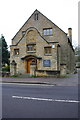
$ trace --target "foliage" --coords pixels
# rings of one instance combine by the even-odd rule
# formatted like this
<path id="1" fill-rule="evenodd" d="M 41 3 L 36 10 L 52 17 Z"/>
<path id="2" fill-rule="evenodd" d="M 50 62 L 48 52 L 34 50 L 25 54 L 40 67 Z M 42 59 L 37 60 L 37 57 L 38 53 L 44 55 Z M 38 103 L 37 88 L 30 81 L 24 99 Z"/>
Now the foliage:
<path id="1" fill-rule="evenodd" d="M 11 77 L 18 77 L 18 75 L 14 74 L 16 75 L 12 75 Z"/>
<path id="2" fill-rule="evenodd" d="M 2 68 L 3 73 L 4 72 L 10 72 L 10 66 L 8 65 Z"/>
<path id="3" fill-rule="evenodd" d="M 9 66 L 9 60 L 10 54 L 8 50 L 8 46 L 3 35 L 2 35 L 0 39 L 0 58 L 2 55 L 2 65 L 8 64 Z"/>
<path id="4" fill-rule="evenodd" d="M 39 76 L 34 75 L 30 76 L 33 78 L 37 77 Z"/>
<path id="5" fill-rule="evenodd" d="M 75 49 L 75 55 L 79 55 L 80 57 L 80 46 L 77 46 Z"/>

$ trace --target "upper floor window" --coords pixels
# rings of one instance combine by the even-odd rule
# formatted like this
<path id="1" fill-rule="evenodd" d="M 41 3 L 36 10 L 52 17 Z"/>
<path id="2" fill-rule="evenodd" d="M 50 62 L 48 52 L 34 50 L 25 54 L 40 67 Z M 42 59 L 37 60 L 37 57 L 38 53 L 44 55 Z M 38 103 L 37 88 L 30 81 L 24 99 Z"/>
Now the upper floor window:
<path id="1" fill-rule="evenodd" d="M 34 16 L 34 20 L 38 20 L 38 16 L 39 17 L 37 12 L 36 14 L 35 12 Z"/>
<path id="2" fill-rule="evenodd" d="M 46 35 L 52 35 L 52 31 L 53 33 L 52 28 L 46 28 L 44 29 L 43 30 L 43 34 Z"/>
<path id="3" fill-rule="evenodd" d="M 44 54 L 47 55 L 51 55 L 51 47 L 44 47 Z"/>
<path id="4" fill-rule="evenodd" d="M 36 45 L 34 44 L 31 44 L 27 45 L 27 51 L 31 52 L 35 52 L 36 50 Z"/>
<path id="5" fill-rule="evenodd" d="M 27 31 L 22 31 L 22 36 L 24 36 L 26 32 Z"/>
<path id="6" fill-rule="evenodd" d="M 19 49 L 14 49 L 14 55 L 19 55 Z"/>

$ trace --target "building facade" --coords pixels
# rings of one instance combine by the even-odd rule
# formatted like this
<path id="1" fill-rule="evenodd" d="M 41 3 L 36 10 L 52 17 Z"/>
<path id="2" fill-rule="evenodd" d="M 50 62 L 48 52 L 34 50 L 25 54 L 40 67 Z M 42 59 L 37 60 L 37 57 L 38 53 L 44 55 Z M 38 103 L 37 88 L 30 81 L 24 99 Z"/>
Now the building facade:
<path id="1" fill-rule="evenodd" d="M 37 75 L 41 76 L 45 75 L 64 74 L 70 73 L 74 71 L 75 65 L 75 61 L 74 50 L 72 44 L 72 29 L 70 28 L 68 29 L 68 33 L 66 33 L 62 30 L 45 16 L 40 12 L 37 10 L 35 10 L 33 14 L 30 17 L 20 29 L 13 38 L 12 40 L 12 44 L 10 47 L 10 71 L 11 75 L 18 74 L 23 74 L 27 73 L 33 75 Z"/>

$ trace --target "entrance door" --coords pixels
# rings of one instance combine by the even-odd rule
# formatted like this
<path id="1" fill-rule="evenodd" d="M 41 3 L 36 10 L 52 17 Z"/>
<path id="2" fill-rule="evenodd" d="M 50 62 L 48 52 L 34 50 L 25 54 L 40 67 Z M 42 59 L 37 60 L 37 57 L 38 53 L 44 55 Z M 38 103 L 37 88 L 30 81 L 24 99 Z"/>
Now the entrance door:
<path id="1" fill-rule="evenodd" d="M 35 65 L 36 65 L 36 61 L 33 57 L 32 59 L 27 60 L 27 73 L 28 73 L 32 72 L 30 70 L 31 68 L 31 64 L 32 66 Z M 35 66 L 35 67 L 36 67 L 37 66 Z"/>
<path id="2" fill-rule="evenodd" d="M 27 73 L 30 73 L 30 64 L 32 61 L 30 58 L 27 62 Z"/>

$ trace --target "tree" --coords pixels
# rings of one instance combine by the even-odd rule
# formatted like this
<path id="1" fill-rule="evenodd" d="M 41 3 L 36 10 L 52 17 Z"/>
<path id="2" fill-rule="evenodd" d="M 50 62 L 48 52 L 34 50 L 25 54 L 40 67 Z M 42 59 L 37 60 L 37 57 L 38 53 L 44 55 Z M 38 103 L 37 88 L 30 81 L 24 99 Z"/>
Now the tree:
<path id="1" fill-rule="evenodd" d="M 0 75 L 1 77 L 2 65 L 2 42 L 0 37 Z"/>
<path id="2" fill-rule="evenodd" d="M 79 55 L 80 57 L 80 45 L 76 47 L 75 50 L 75 55 Z"/>
<path id="3" fill-rule="evenodd" d="M 1 35 L 0 42 L 0 56 L 2 52 L 2 65 L 6 65 L 5 64 L 9 65 L 9 60 L 10 54 L 8 50 L 8 46 L 5 39 L 3 35 Z"/>

